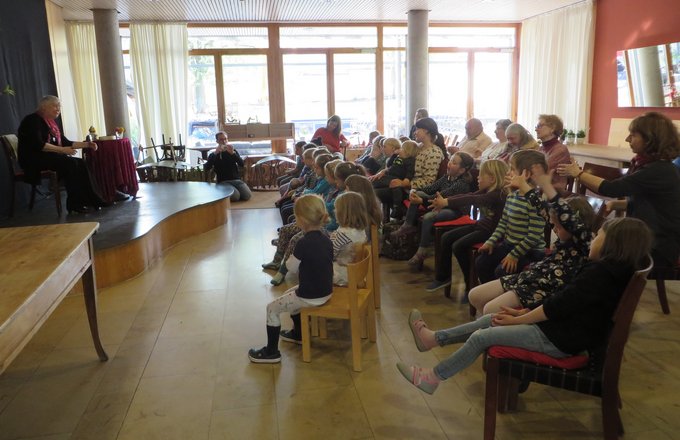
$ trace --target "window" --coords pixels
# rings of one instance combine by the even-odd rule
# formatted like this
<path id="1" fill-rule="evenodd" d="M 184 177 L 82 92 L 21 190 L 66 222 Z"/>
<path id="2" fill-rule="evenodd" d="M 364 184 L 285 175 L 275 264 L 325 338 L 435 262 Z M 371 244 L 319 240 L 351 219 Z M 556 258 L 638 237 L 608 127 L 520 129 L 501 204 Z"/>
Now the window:
<path id="1" fill-rule="evenodd" d="M 515 27 L 434 27 L 430 26 L 428 32 L 428 43 L 430 47 L 447 47 L 470 48 L 488 47 L 503 48 L 515 48 Z"/>
<path id="2" fill-rule="evenodd" d="M 215 134 L 218 130 L 217 117 L 218 119 L 214 56 L 189 56 L 188 97 L 187 121 L 188 121 L 186 146 L 215 145 Z"/>
<path id="3" fill-rule="evenodd" d="M 375 26 L 355 27 L 280 27 L 280 44 L 282 48 L 336 48 L 340 47 L 363 48 L 375 48 L 377 45 L 377 30 Z"/>
<path id="4" fill-rule="evenodd" d="M 334 54 L 335 113 L 339 115 L 343 122 L 343 134 L 354 144 L 358 144 L 363 139 L 367 140 L 370 132 L 376 129 L 375 54 L 359 53 L 357 54 Z"/>
<path id="5" fill-rule="evenodd" d="M 189 50 L 197 49 L 216 48 L 268 48 L 268 32 L 266 27 L 187 27 Z"/>
<path id="6" fill-rule="evenodd" d="M 406 48 L 407 32 L 407 27 L 403 27 L 385 26 L 383 29 L 383 47 L 392 48 Z"/>
<path id="7" fill-rule="evenodd" d="M 325 126 L 328 118 L 326 60 L 325 54 L 284 54 L 283 59 L 285 104 L 286 120 L 295 123 L 296 139 L 311 141 L 311 137 L 317 128 Z"/>
<path id="8" fill-rule="evenodd" d="M 440 133 L 445 136 L 451 133 L 459 135 L 459 141 L 464 135 L 464 126 L 467 119 L 468 86 L 467 53 L 430 53 L 429 58 L 429 115 L 437 122 Z"/>
<path id="9" fill-rule="evenodd" d="M 228 122 L 240 121 L 240 123 L 255 122 L 267 123 L 270 121 L 267 67 L 267 60 L 266 55 L 223 55 L 222 64 L 226 118 Z"/>
<path id="10" fill-rule="evenodd" d="M 384 135 L 391 137 L 397 137 L 402 134 L 408 135 L 410 127 L 407 123 L 406 106 L 406 55 L 405 51 L 399 50 L 383 52 L 383 82 L 384 104 Z"/>
<path id="11" fill-rule="evenodd" d="M 474 116 L 482 121 L 486 133 L 491 134 L 495 129 L 495 122 L 500 119 L 511 119 L 511 105 L 512 87 L 511 83 L 512 57 L 512 53 L 493 53 L 475 52 L 474 57 L 474 94 L 473 98 L 474 108 Z"/>

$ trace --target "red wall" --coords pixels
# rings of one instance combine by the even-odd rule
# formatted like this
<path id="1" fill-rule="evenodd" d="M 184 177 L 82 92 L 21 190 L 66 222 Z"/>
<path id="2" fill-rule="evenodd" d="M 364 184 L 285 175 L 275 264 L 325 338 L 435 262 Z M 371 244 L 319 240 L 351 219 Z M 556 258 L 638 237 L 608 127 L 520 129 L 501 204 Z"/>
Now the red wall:
<path id="1" fill-rule="evenodd" d="M 597 4 L 591 107 L 589 142 L 599 144 L 607 144 L 610 122 L 611 118 L 633 118 L 650 108 L 618 108 L 617 99 L 616 68 L 616 52 L 620 50 L 680 41 L 680 2 L 676 0 L 597 0 Z M 680 119 L 680 108 L 660 110 L 673 119 Z"/>

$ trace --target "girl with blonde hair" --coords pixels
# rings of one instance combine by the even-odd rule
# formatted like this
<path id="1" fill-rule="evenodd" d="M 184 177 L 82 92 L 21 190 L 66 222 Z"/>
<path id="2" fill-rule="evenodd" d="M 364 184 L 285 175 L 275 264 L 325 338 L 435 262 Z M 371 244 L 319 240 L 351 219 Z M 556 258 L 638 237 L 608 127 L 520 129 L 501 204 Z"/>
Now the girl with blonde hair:
<path id="1" fill-rule="evenodd" d="M 300 324 L 300 309 L 308 307 L 317 307 L 327 302 L 331 297 L 333 286 L 333 244 L 323 231 L 323 227 L 328 220 L 328 216 L 323 199 L 317 195 L 308 194 L 301 197 L 296 201 L 294 210 L 297 223 L 305 235 L 297 242 L 293 255 L 299 260 L 299 285 L 287 290 L 282 296 L 267 305 L 267 345 L 259 349 L 249 349 L 248 358 L 255 363 L 278 363 L 282 359 L 278 348 L 279 338 L 296 343 L 301 343 Z M 294 325 L 292 330 L 281 331 L 280 313 L 289 312 Z"/>
<path id="2" fill-rule="evenodd" d="M 474 244 L 485 242 L 491 235 L 497 226 L 501 216 L 509 189 L 505 187 L 504 180 L 509 168 L 507 164 L 500 160 L 488 160 L 481 164 L 478 180 L 479 189 L 476 193 L 456 195 L 447 199 L 439 195 L 432 201 L 433 208 L 444 209 L 442 208 L 460 209 L 467 206 L 473 205 L 480 210 L 481 218 L 474 224 L 459 226 L 443 234 L 441 241 L 442 256 L 437 261 L 435 279 L 427 286 L 426 290 L 432 292 L 451 284 L 451 275 L 452 257 L 455 256 L 460 265 L 465 283 L 464 303 L 466 301 L 470 286 L 469 274 L 470 270 L 470 249 Z"/>

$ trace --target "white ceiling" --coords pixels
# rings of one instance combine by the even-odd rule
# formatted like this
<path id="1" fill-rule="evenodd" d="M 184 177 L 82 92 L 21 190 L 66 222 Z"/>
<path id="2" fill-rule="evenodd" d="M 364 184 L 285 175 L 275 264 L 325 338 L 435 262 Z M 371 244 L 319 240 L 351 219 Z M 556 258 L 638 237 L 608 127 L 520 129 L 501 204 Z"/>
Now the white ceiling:
<path id="1" fill-rule="evenodd" d="M 92 8 L 118 9 L 120 22 L 139 21 L 176 21 L 225 23 L 234 22 L 375 22 L 405 22 L 407 10 L 425 9 L 430 11 L 429 17 L 431 22 L 516 22 L 572 4 L 578 3 L 583 0 L 370 0 L 51 0 L 64 8 L 63 15 L 66 20 L 92 21 Z"/>

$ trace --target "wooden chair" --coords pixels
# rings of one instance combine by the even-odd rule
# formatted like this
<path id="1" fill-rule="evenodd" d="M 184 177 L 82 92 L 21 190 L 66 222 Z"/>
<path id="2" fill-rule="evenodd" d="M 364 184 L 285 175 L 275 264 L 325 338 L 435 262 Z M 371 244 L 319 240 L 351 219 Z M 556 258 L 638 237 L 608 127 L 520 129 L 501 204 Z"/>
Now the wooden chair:
<path id="1" fill-rule="evenodd" d="M 375 308 L 373 290 L 373 282 L 371 274 L 371 249 L 369 244 L 363 244 L 360 249 L 358 262 L 348 264 L 348 287 L 341 287 L 335 286 L 330 300 L 322 306 L 301 309 L 302 356 L 304 362 L 311 362 L 310 319 L 316 317 L 321 318 L 344 319 L 350 321 L 352 348 L 353 367 L 354 371 L 361 371 L 361 338 L 365 336 L 367 330 L 369 341 L 376 342 L 376 331 Z"/>
<path id="2" fill-rule="evenodd" d="M 627 170 L 619 168 L 602 165 L 586 162 L 583 167 L 583 170 L 588 173 L 606 180 L 614 180 L 624 176 Z M 585 185 L 584 185 L 577 179 L 576 192 L 579 194 L 586 195 L 588 191 Z"/>
<path id="3" fill-rule="evenodd" d="M 372 259 L 371 260 L 371 275 L 373 282 L 373 289 L 375 308 L 379 309 L 381 306 L 380 270 L 379 251 L 379 239 L 380 239 L 377 225 L 372 224 L 370 228 L 370 243 Z"/>
<path id="4" fill-rule="evenodd" d="M 486 387 L 484 429 L 484 439 L 494 440 L 496 420 L 496 411 L 515 410 L 520 383 L 535 382 L 580 393 L 601 397 L 604 439 L 616 439 L 623 434 L 623 427 L 619 412 L 621 403 L 618 388 L 620 371 L 625 345 L 629 335 L 632 319 L 641 295 L 645 287 L 647 277 L 652 267 L 651 258 L 650 263 L 645 269 L 637 271 L 630 280 L 620 300 L 612 320 L 614 324 L 606 344 L 590 353 L 590 357 L 579 356 L 563 359 L 555 359 L 540 353 L 535 353 L 520 349 L 504 347 L 491 347 L 486 356 Z M 566 369 L 567 365 L 581 364 L 581 367 Z"/>
<path id="5" fill-rule="evenodd" d="M 49 187 L 54 197 L 58 216 L 61 217 L 62 211 L 61 190 L 57 173 L 52 170 L 45 170 L 34 173 L 26 173 L 19 165 L 15 146 L 17 141 L 16 136 L 12 135 L 0 136 L 0 142 L 8 167 L 9 176 L 13 176 L 10 187 L 9 200 L 9 209 L 8 216 L 13 218 L 15 199 L 15 186 L 16 182 L 23 182 L 31 185 L 31 192 L 29 204 L 29 210 L 33 209 L 35 202 L 35 198 L 38 191 L 38 186 L 44 178 L 49 180 Z"/>

